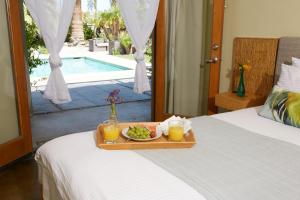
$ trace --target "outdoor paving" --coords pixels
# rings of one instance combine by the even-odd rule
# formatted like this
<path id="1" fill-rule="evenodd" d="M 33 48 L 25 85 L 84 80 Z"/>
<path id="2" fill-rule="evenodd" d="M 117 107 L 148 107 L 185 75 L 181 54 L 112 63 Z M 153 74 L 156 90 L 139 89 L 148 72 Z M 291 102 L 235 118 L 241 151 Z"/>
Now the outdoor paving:
<path id="1" fill-rule="evenodd" d="M 95 130 L 98 124 L 108 119 L 110 112 L 110 106 L 102 106 L 100 107 L 96 107 L 79 110 L 70 110 L 62 112 L 58 112 L 40 115 L 36 115 L 32 116 L 31 120 L 33 144 L 34 148 L 38 147 L 45 142 L 51 139 L 68 134 L 80 132 L 87 131 Z M 118 120 L 122 122 L 133 121 L 151 121 L 151 103 L 150 99 L 145 101 L 141 101 L 124 103 L 117 105 L 117 110 Z"/>
<path id="2" fill-rule="evenodd" d="M 121 80 L 116 80 L 95 82 L 72 84 L 68 85 L 72 101 L 68 103 L 57 105 L 42 97 L 43 87 L 39 87 L 37 91 L 32 92 L 32 108 L 33 114 L 31 118 L 32 133 L 33 139 L 33 145 L 35 148 L 49 140 L 60 136 L 73 133 L 86 131 L 95 130 L 98 124 L 108 119 L 110 112 L 110 106 L 106 99 L 110 92 L 115 89 L 120 89 L 120 95 L 123 99 L 122 103 L 117 105 L 118 121 L 151 121 L 151 92 L 147 92 L 142 94 L 137 94 L 133 92 L 133 79 L 123 79 Z"/>
<path id="3" fill-rule="evenodd" d="M 42 98 L 43 88 L 40 88 L 36 91 L 32 92 L 32 108 L 34 114 L 42 114 L 63 111 L 73 109 L 80 109 L 101 106 L 109 105 L 109 102 L 106 101 L 107 95 L 112 91 L 116 89 L 120 89 L 120 96 L 123 100 L 123 103 L 130 102 L 150 100 L 151 98 L 151 92 L 147 92 L 143 94 L 137 94 L 133 92 L 133 79 L 127 79 L 123 80 L 119 80 L 105 81 L 85 83 L 71 84 L 68 85 L 72 101 L 68 103 L 62 104 L 57 105 L 46 99 Z"/>

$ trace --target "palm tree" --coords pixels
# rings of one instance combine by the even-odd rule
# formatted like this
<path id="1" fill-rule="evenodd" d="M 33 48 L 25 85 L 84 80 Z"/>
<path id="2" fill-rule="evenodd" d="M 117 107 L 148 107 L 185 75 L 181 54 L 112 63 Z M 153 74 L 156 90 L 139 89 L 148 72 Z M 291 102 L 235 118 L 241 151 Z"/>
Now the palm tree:
<path id="1" fill-rule="evenodd" d="M 125 27 L 123 19 L 121 17 L 119 8 L 116 6 L 112 6 L 109 10 L 101 13 L 98 19 L 98 23 L 97 24 L 100 29 L 102 29 L 106 37 L 109 41 L 118 40 L 120 32 L 121 31 L 125 29 Z"/>
<path id="2" fill-rule="evenodd" d="M 80 41 L 84 40 L 83 25 L 82 19 L 82 15 L 81 0 L 76 0 L 76 2 L 73 14 L 72 21 L 72 25 L 71 23 L 72 29 L 72 39 L 76 41 Z"/>

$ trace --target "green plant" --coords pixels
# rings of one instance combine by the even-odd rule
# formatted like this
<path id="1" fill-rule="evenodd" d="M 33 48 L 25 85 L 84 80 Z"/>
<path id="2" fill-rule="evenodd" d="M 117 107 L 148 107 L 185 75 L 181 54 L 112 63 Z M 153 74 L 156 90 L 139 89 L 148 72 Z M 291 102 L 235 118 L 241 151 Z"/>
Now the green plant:
<path id="1" fill-rule="evenodd" d="M 46 63 L 40 59 L 37 54 L 40 47 L 40 46 L 44 46 L 44 43 L 40 36 L 36 26 L 31 18 L 27 9 L 25 7 L 24 11 L 25 15 L 25 46 L 26 44 L 25 52 L 27 60 L 29 73 L 32 73 L 34 68 L 35 68 L 40 65 Z"/>
<path id="2" fill-rule="evenodd" d="M 86 40 L 92 39 L 94 36 L 94 32 L 92 28 L 85 22 L 83 24 L 84 38 Z"/>
<path id="3" fill-rule="evenodd" d="M 94 12 L 94 14 L 92 18 L 89 13 L 89 16 L 90 24 L 94 25 L 93 26 L 94 31 L 93 29 L 93 31 L 95 39 L 97 36 L 97 31 L 96 33 L 97 27 L 97 21 L 98 17 L 97 8 L 97 0 L 88 0 L 87 2 L 89 10 L 91 11 L 92 9 Z"/>
<path id="4" fill-rule="evenodd" d="M 113 5 L 109 10 L 102 12 L 97 20 L 97 24 L 100 29 L 103 30 L 104 33 L 106 37 L 109 41 L 117 40 L 121 31 L 126 30 L 125 25 L 120 13 L 120 9 L 115 5 Z"/>
<path id="5" fill-rule="evenodd" d="M 121 53 L 120 54 L 120 49 L 117 48 L 113 49 L 113 50 L 112 54 L 115 55 L 120 55 Z"/>
<path id="6" fill-rule="evenodd" d="M 150 58 L 149 61 L 150 62 L 152 62 L 152 39 L 150 38 L 147 43 L 145 54 L 146 56 Z"/>
<path id="7" fill-rule="evenodd" d="M 132 41 L 128 33 L 126 32 L 122 32 L 119 37 L 119 40 L 121 44 L 122 48 L 124 48 L 124 49 L 127 55 L 128 54 L 130 53 L 130 49 L 132 45 Z"/>
<path id="8" fill-rule="evenodd" d="M 36 50 L 41 54 L 48 54 L 48 50 L 43 46 L 38 46 L 40 47 Z"/>

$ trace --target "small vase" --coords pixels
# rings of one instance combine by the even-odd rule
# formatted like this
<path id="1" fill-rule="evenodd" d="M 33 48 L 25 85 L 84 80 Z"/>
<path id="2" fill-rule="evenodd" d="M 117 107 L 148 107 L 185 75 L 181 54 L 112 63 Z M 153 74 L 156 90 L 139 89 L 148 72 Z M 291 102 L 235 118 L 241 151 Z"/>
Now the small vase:
<path id="1" fill-rule="evenodd" d="M 245 95 L 245 91 L 246 93 L 245 89 L 244 78 L 244 69 L 240 69 L 240 77 L 239 84 L 237 90 L 237 96 L 242 97 L 246 96 Z"/>
<path id="2" fill-rule="evenodd" d="M 110 120 L 113 120 L 117 122 L 117 118 L 116 105 L 117 104 L 113 103 L 111 105 L 111 113 L 109 117 Z"/>

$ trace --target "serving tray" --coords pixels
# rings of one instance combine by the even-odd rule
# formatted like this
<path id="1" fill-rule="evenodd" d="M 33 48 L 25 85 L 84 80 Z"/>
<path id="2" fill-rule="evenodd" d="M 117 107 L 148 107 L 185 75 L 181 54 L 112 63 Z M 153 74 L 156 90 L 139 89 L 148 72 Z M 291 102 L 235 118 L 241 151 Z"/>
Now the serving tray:
<path id="1" fill-rule="evenodd" d="M 177 148 L 191 148 L 196 142 L 193 131 L 191 130 L 190 130 L 188 135 L 184 136 L 183 140 L 179 142 L 169 141 L 167 137 L 163 135 L 158 139 L 150 141 L 146 141 L 142 142 L 130 140 L 126 138 L 120 133 L 120 136 L 116 142 L 116 143 L 112 144 L 108 144 L 104 143 L 104 139 L 102 134 L 103 132 L 103 127 L 101 124 L 97 127 L 96 134 L 96 138 L 97 146 L 100 148 L 108 150 L 118 150 L 139 149 L 156 149 Z M 125 128 L 131 126 L 141 125 L 150 126 L 155 126 L 159 124 L 159 122 L 134 122 L 132 123 L 119 123 L 120 132 L 123 128 Z"/>

